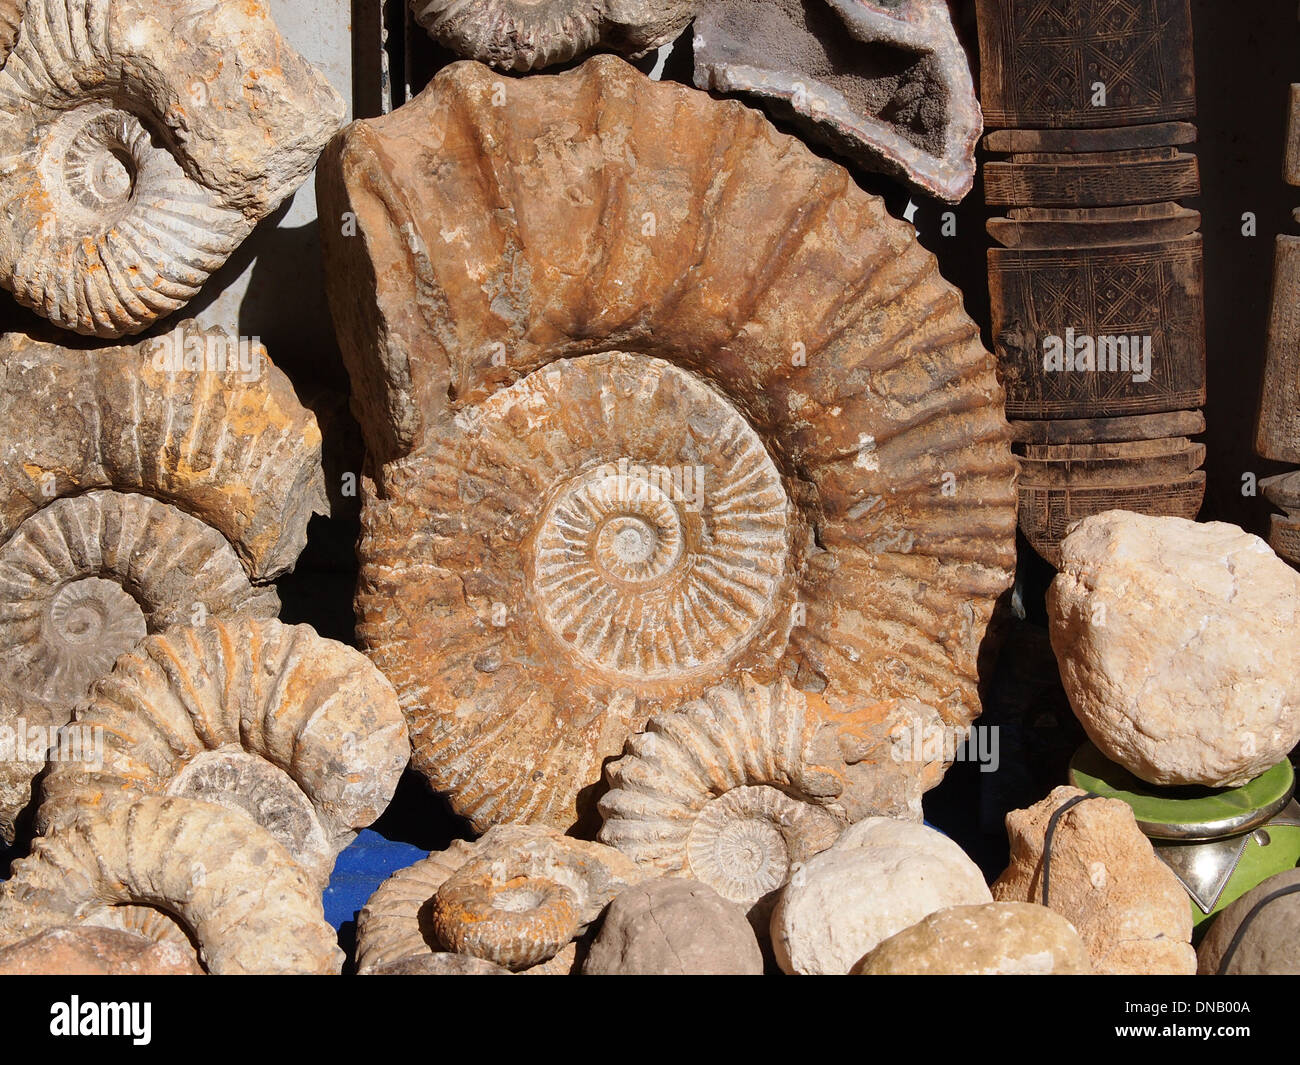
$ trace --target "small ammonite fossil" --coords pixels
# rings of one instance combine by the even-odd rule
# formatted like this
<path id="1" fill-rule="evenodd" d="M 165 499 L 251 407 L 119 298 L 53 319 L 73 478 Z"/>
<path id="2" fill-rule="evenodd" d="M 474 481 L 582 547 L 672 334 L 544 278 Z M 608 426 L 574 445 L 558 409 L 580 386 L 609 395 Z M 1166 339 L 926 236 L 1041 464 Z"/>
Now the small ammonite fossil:
<path id="1" fill-rule="evenodd" d="M 223 333 L 186 327 L 161 340 L 86 353 L 11 333 L 0 339 L 0 686 L 13 695 L 0 701 L 0 725 L 47 729 L 67 723 L 73 707 L 117 659 L 150 633 L 224 617 L 274 618 L 280 606 L 272 580 L 292 565 L 305 544 L 309 516 L 326 510 L 319 430 L 287 379 L 267 361 L 263 348 L 234 341 Z M 7 835 L 29 794 L 27 785 L 43 759 L 5 760 L 0 799 L 0 835 Z M 208 353 L 227 360 L 207 366 Z M 242 358 L 228 359 L 232 345 Z"/>
<path id="2" fill-rule="evenodd" d="M 414 17 L 437 41 L 460 55 L 489 64 L 500 69 L 525 71 L 560 63 L 598 48 L 638 57 L 677 38 L 701 6 L 700 0 L 465 0 L 409 0 Z"/>
<path id="3" fill-rule="evenodd" d="M 817 695 L 798 691 L 785 679 L 765 686 L 748 677 L 713 687 L 678 710 L 651 717 L 644 732 L 628 738 L 624 756 L 607 767 L 610 789 L 598 803 L 605 822 L 598 837 L 656 874 L 699 879 L 724 898 L 744 906 L 762 937 L 772 904 L 796 864 L 833 845 L 846 825 L 870 814 L 920 818 L 921 789 L 941 779 L 943 765 L 917 766 L 895 756 L 911 753 L 893 742 L 893 729 L 934 727 L 941 723 L 937 713 L 914 702 L 864 706 L 854 713 L 836 712 Z"/>
<path id="4" fill-rule="evenodd" d="M 324 78 L 286 45 L 273 23 L 265 0 L 232 3 L 186 0 L 0 0 L 0 109 L 7 117 L 0 136 L 0 283 L 23 304 L 65 329 L 109 339 L 136 333 L 185 305 L 263 218 L 294 192 L 343 118 L 344 103 Z"/>
<path id="5" fill-rule="evenodd" d="M 505 825 L 492 828 L 476 843 L 454 842 L 451 847 L 391 876 L 372 896 L 358 918 L 358 971 L 365 974 L 408 959 L 442 951 L 470 955 L 518 972 L 571 972 L 575 963 L 576 942 L 616 895 L 646 877 L 628 858 L 611 848 L 562 836 L 552 829 L 525 825 Z"/>
<path id="6" fill-rule="evenodd" d="M 396 687 L 412 730 L 413 763 L 478 829 L 520 821 L 594 833 L 603 766 L 646 721 L 747 672 L 764 684 L 782 678 L 842 713 L 914 698 L 960 728 L 977 715 L 980 652 L 995 601 L 1009 585 L 1014 561 L 1015 469 L 992 358 L 930 253 L 840 166 L 817 157 L 743 104 L 649 79 L 616 57 L 596 56 L 570 72 L 511 80 L 508 107 L 492 107 L 494 73 L 478 63 L 453 63 L 406 109 L 349 127 L 328 149 L 317 176 L 326 213 L 354 212 L 362 222 L 357 240 L 323 232 L 339 332 L 367 445 L 357 603 L 359 641 Z M 357 299 L 353 276 L 375 279 Z"/>
<path id="7" fill-rule="evenodd" d="M 77 728 L 104 736 L 101 765 L 77 761 L 53 762 L 43 782 L 37 828 L 42 831 L 73 821 L 85 810 L 106 810 L 146 795 L 187 796 L 238 809 L 266 828 L 322 887 L 328 880 L 337 854 L 386 808 L 409 757 L 407 730 L 391 686 L 359 651 L 320 637 L 307 625 L 288 626 L 276 621 L 212 620 L 202 628 L 177 627 L 149 638 L 123 657 L 73 714 Z"/>
<path id="8" fill-rule="evenodd" d="M 13 863 L 10 879 L 0 885 L 0 947 L 20 942 L 48 929 L 67 926 L 148 929 L 151 923 L 136 917 L 124 926 L 114 911 L 150 907 L 168 931 L 155 934 L 159 941 L 176 941 L 177 930 L 193 943 L 204 969 L 210 974 L 338 974 L 343 960 L 334 931 L 324 919 L 319 887 L 267 831 L 239 813 L 197 799 L 149 797 L 102 812 L 86 811 L 80 820 L 34 840 L 30 855 Z"/>

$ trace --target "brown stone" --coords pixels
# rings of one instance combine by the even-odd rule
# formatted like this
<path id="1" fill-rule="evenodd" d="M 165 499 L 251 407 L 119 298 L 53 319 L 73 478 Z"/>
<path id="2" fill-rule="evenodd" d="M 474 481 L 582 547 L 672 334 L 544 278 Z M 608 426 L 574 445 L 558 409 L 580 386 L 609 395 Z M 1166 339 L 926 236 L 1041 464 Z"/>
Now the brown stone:
<path id="1" fill-rule="evenodd" d="M 170 942 L 160 943 L 135 934 L 115 929 L 83 926 L 54 928 L 0 950 L 0 976 L 41 975 L 85 976 L 172 975 L 203 975 L 204 971 L 191 949 Z"/>
<path id="2" fill-rule="evenodd" d="M 1191 945 L 1192 918 L 1189 899 L 1172 871 L 1158 857 L 1138 827 L 1130 807 L 1117 799 L 1089 798 L 1063 813 L 1053 833 L 1047 902 L 1050 908 L 1068 920 L 1083 939 L 1097 974 L 1191 975 L 1197 961 Z M 991 888 L 998 902 L 1042 902 L 1044 841 L 1049 817 L 1069 799 L 1087 794 L 1078 789 L 1058 786 L 1048 797 L 1028 809 L 1012 811 L 1005 820 L 1011 845 L 1011 863 Z"/>
<path id="3" fill-rule="evenodd" d="M 0 14 L 0 110 L 8 117 L 0 131 L 0 153 L 7 161 L 0 193 L 7 207 L 0 228 L 0 282 L 23 304 L 67 330 L 107 338 L 136 334 L 185 305 L 258 223 L 295 191 L 342 120 L 345 105 L 323 77 L 289 47 L 272 22 L 267 0 L 201 5 L 184 0 L 26 0 L 16 41 L 8 50 L 13 3 Z"/>
<path id="4" fill-rule="evenodd" d="M 1296 975 L 1300 972 L 1300 868 L 1271 876 L 1234 901 L 1216 916 L 1197 951 L 1199 975 Z"/>
<path id="5" fill-rule="evenodd" d="M 355 124 L 333 143 L 318 173 L 324 215 L 359 219 L 356 237 L 322 226 L 337 324 L 368 449 L 358 607 L 360 642 L 397 688 L 412 729 L 415 765 L 478 828 L 514 819 L 594 832 L 601 768 L 647 720 L 747 671 L 766 684 L 783 675 L 841 712 L 905 697 L 933 706 L 952 724 L 977 715 L 980 650 L 995 600 L 1009 585 L 1013 563 L 1014 475 L 992 361 L 931 255 L 839 166 L 816 157 L 744 105 L 647 78 L 616 58 L 597 56 L 573 71 L 508 82 L 508 106 L 492 106 L 498 76 L 476 63 L 444 68 L 417 101 L 384 118 Z"/>

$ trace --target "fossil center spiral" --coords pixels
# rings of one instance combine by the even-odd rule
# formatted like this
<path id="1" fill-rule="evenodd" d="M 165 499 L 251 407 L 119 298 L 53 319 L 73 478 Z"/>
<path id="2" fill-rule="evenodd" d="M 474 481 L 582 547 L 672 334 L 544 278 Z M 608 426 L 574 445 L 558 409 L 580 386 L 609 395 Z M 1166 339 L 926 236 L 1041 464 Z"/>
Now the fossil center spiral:
<path id="1" fill-rule="evenodd" d="M 37 664 L 49 680 L 52 694 L 80 695 L 93 680 L 108 670 L 120 655 L 128 651 L 147 635 L 146 615 L 134 598 L 115 582 L 101 577 L 85 577 L 64 583 L 47 598 L 40 620 L 42 653 Z"/>

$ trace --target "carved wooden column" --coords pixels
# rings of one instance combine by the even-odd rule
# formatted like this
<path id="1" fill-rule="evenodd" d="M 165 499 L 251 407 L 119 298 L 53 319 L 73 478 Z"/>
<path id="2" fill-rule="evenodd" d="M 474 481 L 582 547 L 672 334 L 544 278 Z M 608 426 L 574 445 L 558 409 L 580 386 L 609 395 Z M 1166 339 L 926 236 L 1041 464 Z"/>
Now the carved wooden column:
<path id="1" fill-rule="evenodd" d="M 1204 431 L 1205 361 L 1201 216 L 1173 201 L 1200 193 L 1196 157 L 1180 149 L 1196 138 L 1191 27 L 1188 0 L 978 0 L 979 28 L 987 151 L 997 156 L 984 169 L 986 201 L 1008 210 L 987 225 L 1000 246 L 989 250 L 989 274 L 994 340 L 1020 461 L 1019 526 L 1042 556 L 1056 563 L 1060 541 L 1072 521 L 1112 508 L 1194 518 L 1205 494 L 1204 447 L 1188 438 Z"/>
<path id="2" fill-rule="evenodd" d="M 1267 337 L 1267 353 L 1255 448 L 1262 457 L 1300 464 L 1300 237 L 1280 233 L 1276 241 L 1271 312 Z M 1293 471 L 1263 481 L 1266 497 L 1285 513 L 1273 515 L 1269 541 L 1276 552 L 1294 565 L 1300 565 L 1300 471 Z M 1300 84 L 1292 85 L 1284 174 L 1287 183 L 1300 187 Z M 1295 216 L 1300 222 L 1300 209 Z"/>

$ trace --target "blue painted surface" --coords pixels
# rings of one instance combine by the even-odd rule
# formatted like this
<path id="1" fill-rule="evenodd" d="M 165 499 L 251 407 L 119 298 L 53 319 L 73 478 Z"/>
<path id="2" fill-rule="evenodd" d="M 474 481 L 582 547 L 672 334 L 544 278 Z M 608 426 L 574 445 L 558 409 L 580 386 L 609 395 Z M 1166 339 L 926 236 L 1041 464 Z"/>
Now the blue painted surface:
<path id="1" fill-rule="evenodd" d="M 407 843 L 389 840 L 373 830 L 366 829 L 338 856 L 330 882 L 323 895 L 325 918 L 336 930 L 355 919 L 356 914 L 381 883 L 397 870 L 405 868 L 426 857 L 429 852 Z"/>

